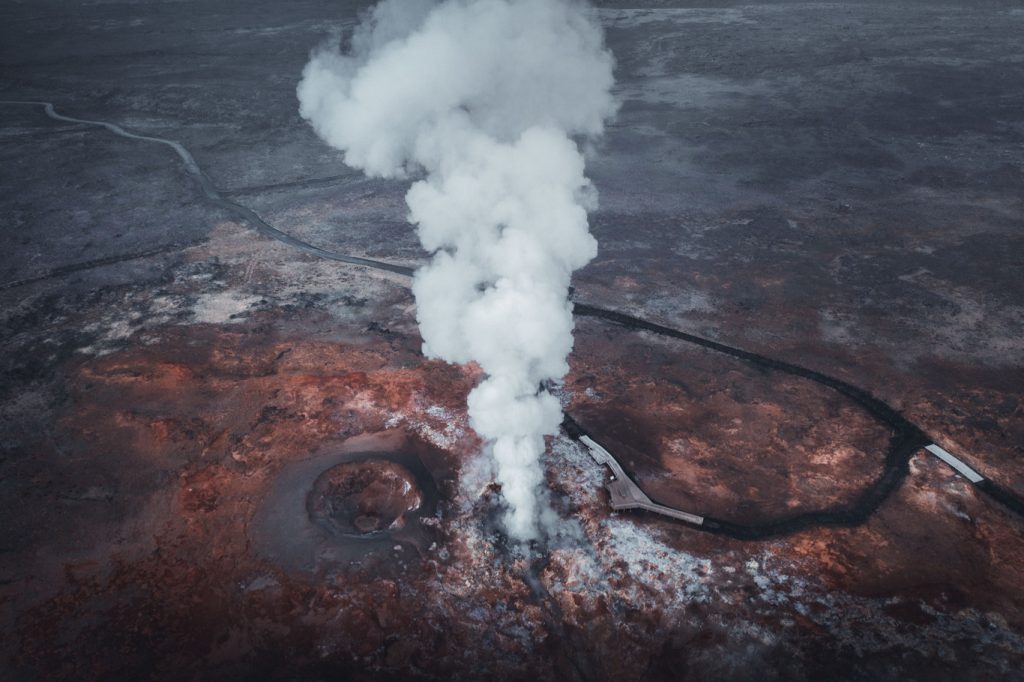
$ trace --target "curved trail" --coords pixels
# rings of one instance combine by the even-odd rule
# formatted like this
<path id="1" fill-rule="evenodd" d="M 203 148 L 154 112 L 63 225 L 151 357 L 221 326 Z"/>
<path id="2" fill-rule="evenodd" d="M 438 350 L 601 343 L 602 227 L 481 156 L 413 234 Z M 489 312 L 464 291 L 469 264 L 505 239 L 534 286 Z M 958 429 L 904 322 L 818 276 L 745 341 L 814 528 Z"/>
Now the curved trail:
<path id="1" fill-rule="evenodd" d="M 863 389 L 814 370 L 746 351 L 621 313 L 578 303 L 574 307 L 574 315 L 601 319 L 635 331 L 645 331 L 697 345 L 738 359 L 760 368 L 775 370 L 803 378 L 834 390 L 858 405 L 875 419 L 891 428 L 893 432 L 885 459 L 883 473 L 863 491 L 853 503 L 828 509 L 802 513 L 786 518 L 751 524 L 738 524 L 705 516 L 699 528 L 739 539 L 759 539 L 788 534 L 814 526 L 854 526 L 865 522 L 899 486 L 909 472 L 909 461 L 915 452 L 932 442 L 921 430 L 890 406 Z M 588 434 L 567 415 L 566 430 L 577 437 Z"/>
<path id="2" fill-rule="evenodd" d="M 893 408 L 867 391 L 842 380 L 808 368 L 733 347 L 626 314 L 582 303 L 573 303 L 574 316 L 596 318 L 636 331 L 645 331 L 699 346 L 727 355 L 761 368 L 783 372 L 826 386 L 857 404 L 878 421 L 893 430 L 882 474 L 850 504 L 754 524 L 740 524 L 704 516 L 702 524 L 694 528 L 739 539 L 750 540 L 779 536 L 818 526 L 856 526 L 866 521 L 892 493 L 897 490 L 909 472 L 909 461 L 915 452 L 933 442 L 923 431 Z M 0 104 L 41 106 L 50 118 L 60 121 L 98 126 L 122 137 L 165 145 L 173 149 L 209 201 L 246 221 L 262 234 L 304 252 L 332 260 L 411 277 L 415 269 L 385 262 L 333 252 L 310 244 L 273 227 L 248 207 L 227 200 L 198 165 L 189 151 L 177 141 L 132 133 L 115 124 L 60 115 L 51 102 L 0 100 Z M 1024 516 L 1024 502 L 1011 491 L 981 476 L 973 484 L 976 489 L 1015 513 Z M 158 250 L 121 257 L 114 257 L 58 268 L 40 276 L 0 285 L 0 290 L 83 269 L 148 255 Z M 568 435 L 576 440 L 589 435 L 567 413 L 563 426 Z"/>
<path id="3" fill-rule="evenodd" d="M 76 118 L 57 113 L 52 103 L 43 101 L 0 100 L 0 104 L 42 106 L 47 116 L 58 121 L 103 127 L 116 135 L 130 139 L 155 143 L 171 148 L 183 162 L 186 172 L 195 180 L 209 201 L 248 222 L 259 232 L 280 242 L 304 252 L 331 260 L 387 271 L 410 277 L 414 269 L 380 261 L 337 253 L 318 247 L 296 238 L 272 226 L 250 208 L 226 199 L 199 166 L 190 152 L 180 142 L 158 137 L 135 134 L 113 123 Z"/>

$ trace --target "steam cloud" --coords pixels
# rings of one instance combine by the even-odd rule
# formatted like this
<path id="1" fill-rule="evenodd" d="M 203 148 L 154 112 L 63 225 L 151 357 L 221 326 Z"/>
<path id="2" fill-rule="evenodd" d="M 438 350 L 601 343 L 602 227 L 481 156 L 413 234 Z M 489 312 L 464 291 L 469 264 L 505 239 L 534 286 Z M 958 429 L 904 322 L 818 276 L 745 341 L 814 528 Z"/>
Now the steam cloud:
<path id="1" fill-rule="evenodd" d="M 456 363 L 477 362 L 487 376 L 467 397 L 471 425 L 488 443 L 509 511 L 505 519 L 509 535 L 524 541 L 540 536 L 543 436 L 556 433 L 562 418 L 560 403 L 543 386 L 564 376 L 572 344 L 573 317 L 567 295 L 571 274 L 596 256 L 596 242 L 588 231 L 587 212 L 596 206 L 596 193 L 584 174 L 584 158 L 577 141 L 597 136 L 617 108 L 611 95 L 613 60 L 592 9 L 574 0 L 384 0 L 370 11 L 353 33 L 349 49 L 323 48 L 314 52 L 298 88 L 301 113 L 329 145 L 344 151 L 345 162 L 372 176 L 416 179 L 406 195 L 410 219 L 433 260 L 416 272 L 413 285 L 425 355 Z"/>

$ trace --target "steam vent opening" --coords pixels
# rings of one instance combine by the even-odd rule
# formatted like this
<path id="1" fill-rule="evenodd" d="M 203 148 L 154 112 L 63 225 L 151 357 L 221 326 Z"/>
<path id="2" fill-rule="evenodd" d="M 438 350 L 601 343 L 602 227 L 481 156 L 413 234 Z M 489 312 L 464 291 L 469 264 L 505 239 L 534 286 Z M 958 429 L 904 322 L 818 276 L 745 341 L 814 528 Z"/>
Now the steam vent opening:
<path id="1" fill-rule="evenodd" d="M 309 495 L 307 506 L 311 520 L 333 533 L 344 535 L 368 535 L 402 528 L 406 522 L 406 515 L 419 510 L 423 502 L 423 495 L 413 473 L 399 463 L 378 459 L 367 459 L 359 461 L 341 463 L 326 470 L 317 478 Z"/>

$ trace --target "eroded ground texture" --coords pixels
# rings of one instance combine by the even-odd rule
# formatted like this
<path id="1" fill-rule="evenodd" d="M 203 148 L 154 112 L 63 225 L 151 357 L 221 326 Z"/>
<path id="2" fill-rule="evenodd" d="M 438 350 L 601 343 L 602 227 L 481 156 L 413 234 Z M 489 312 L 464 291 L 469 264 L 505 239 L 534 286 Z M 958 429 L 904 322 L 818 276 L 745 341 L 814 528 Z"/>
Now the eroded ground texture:
<path id="1" fill-rule="evenodd" d="M 206 201 L 172 149 L 45 117 L 41 106 L 0 104 L 0 340 L 0 679 L 529 679 L 534 680 L 1023 679 L 1024 662 L 1024 521 L 921 449 L 910 458 L 906 477 L 862 524 L 810 528 L 757 541 L 732 539 L 652 515 L 610 512 L 603 471 L 568 434 L 553 438 L 544 466 L 565 535 L 527 555 L 505 544 L 495 524 L 498 500 L 462 406 L 477 372 L 423 359 L 405 277 L 319 259 L 257 234 L 246 221 Z M 592 221 L 602 252 L 576 279 L 574 298 L 838 377 L 872 393 L 1019 499 L 1024 492 L 1024 7 L 992 3 L 811 3 L 678 7 L 665 2 L 634 10 L 606 3 L 600 12 L 616 55 L 622 111 L 588 166 L 602 197 Z M 415 267 L 424 257 L 404 219 L 402 183 L 364 180 L 299 120 L 293 89 L 311 46 L 352 22 L 358 8 L 341 1 L 30 1 L 0 7 L 0 100 L 51 100 L 60 112 L 184 143 L 220 191 L 291 235 L 328 249 Z M 828 387 L 669 338 L 583 318 L 561 399 L 577 422 L 614 452 L 655 500 L 740 524 L 753 524 L 850 504 L 882 473 L 892 430 Z"/>

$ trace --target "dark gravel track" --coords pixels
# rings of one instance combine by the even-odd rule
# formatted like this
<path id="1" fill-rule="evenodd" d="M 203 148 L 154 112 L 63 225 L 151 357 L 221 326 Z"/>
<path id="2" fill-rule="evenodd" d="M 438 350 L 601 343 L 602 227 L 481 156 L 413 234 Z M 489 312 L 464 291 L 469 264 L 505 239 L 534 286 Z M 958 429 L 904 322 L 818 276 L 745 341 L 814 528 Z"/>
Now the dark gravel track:
<path id="1" fill-rule="evenodd" d="M 722 519 L 706 517 L 701 530 L 744 540 L 754 540 L 781 536 L 818 526 L 856 526 L 863 523 L 898 489 L 909 472 L 909 461 L 916 451 L 933 442 L 923 431 L 890 406 L 867 391 L 837 378 L 799 365 L 778 360 L 697 336 L 626 314 L 583 303 L 574 303 L 574 316 L 595 318 L 636 331 L 644 331 L 692 344 L 730 356 L 763 369 L 778 371 L 797 376 L 830 388 L 860 406 L 875 419 L 893 430 L 882 474 L 850 504 L 755 524 L 738 524 Z M 227 200 L 198 165 L 189 151 L 177 141 L 134 134 L 115 124 L 75 118 L 58 113 L 51 102 L 0 100 L 0 104 L 40 106 L 54 120 L 97 126 L 123 137 L 165 145 L 175 151 L 207 200 L 244 220 L 260 233 L 306 253 L 337 261 L 412 277 L 415 268 L 330 251 L 308 243 L 275 228 L 246 206 Z M 56 268 L 39 276 L 0 285 L 0 290 L 16 287 L 86 269 L 183 248 L 186 244 Z M 977 490 L 1018 515 L 1024 516 L 1024 502 L 1007 489 L 985 478 L 974 485 Z M 586 432 L 567 414 L 563 426 L 567 434 L 576 439 Z"/>

